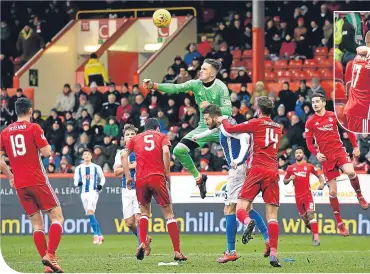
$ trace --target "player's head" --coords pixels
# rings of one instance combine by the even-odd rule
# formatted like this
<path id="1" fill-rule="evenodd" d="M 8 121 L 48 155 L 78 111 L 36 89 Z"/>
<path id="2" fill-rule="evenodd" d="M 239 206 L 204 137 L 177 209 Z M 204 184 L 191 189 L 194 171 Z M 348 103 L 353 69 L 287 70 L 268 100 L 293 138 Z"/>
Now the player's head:
<path id="1" fill-rule="evenodd" d="M 86 149 L 83 150 L 82 155 L 82 159 L 83 159 L 85 163 L 90 163 L 92 159 L 92 152 L 91 150 L 86 148 Z"/>
<path id="2" fill-rule="evenodd" d="M 28 98 L 20 97 L 22 98 L 18 98 L 15 104 L 15 110 L 18 118 L 25 117 L 31 117 L 33 112 L 32 106 L 32 102 Z"/>
<path id="3" fill-rule="evenodd" d="M 145 131 L 150 130 L 155 130 L 159 132 L 160 130 L 160 125 L 159 121 L 155 118 L 149 118 L 146 123 L 144 127 L 144 129 Z"/>
<path id="4" fill-rule="evenodd" d="M 370 30 L 366 33 L 365 38 L 365 42 L 367 47 L 370 47 Z"/>
<path id="5" fill-rule="evenodd" d="M 266 96 L 262 96 L 257 98 L 257 115 L 260 116 L 265 116 L 270 117 L 273 111 L 274 107 L 274 103 Z"/>
<path id="6" fill-rule="evenodd" d="M 302 147 L 297 147 L 295 151 L 295 158 L 297 162 L 300 162 L 304 160 L 304 155 L 305 157 L 304 150 Z"/>
<path id="7" fill-rule="evenodd" d="M 325 109 L 326 103 L 326 96 L 321 93 L 314 93 L 311 100 L 312 102 L 312 107 L 315 112 L 318 113 Z"/>
<path id="8" fill-rule="evenodd" d="M 216 77 L 222 66 L 221 62 L 217 60 L 208 58 L 206 59 L 205 59 L 201 67 L 200 73 L 199 75 L 199 79 L 204 82 L 208 82 L 213 81 Z"/>
<path id="9" fill-rule="evenodd" d="M 210 103 L 203 111 L 204 117 L 204 121 L 210 130 L 211 129 L 215 128 L 218 126 L 217 119 L 218 117 L 222 116 L 221 110 L 217 105 L 211 104 Z"/>
<path id="10" fill-rule="evenodd" d="M 124 139 L 125 143 L 127 143 L 137 134 L 138 130 L 135 126 L 130 124 L 126 124 L 124 127 Z"/>

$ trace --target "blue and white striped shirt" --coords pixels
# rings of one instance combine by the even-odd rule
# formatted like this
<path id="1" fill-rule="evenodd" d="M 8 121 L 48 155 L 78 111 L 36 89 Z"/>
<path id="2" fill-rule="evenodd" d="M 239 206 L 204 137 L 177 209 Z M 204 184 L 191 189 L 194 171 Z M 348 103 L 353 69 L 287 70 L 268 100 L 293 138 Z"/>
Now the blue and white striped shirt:
<path id="1" fill-rule="evenodd" d="M 114 166 L 117 167 L 122 167 L 121 155 L 122 155 L 123 150 L 119 150 L 121 151 L 118 151 L 115 157 L 115 161 Z M 136 169 L 130 169 L 131 178 L 133 179 L 132 183 L 131 184 L 131 189 L 135 189 L 136 171 Z M 135 162 L 136 160 L 136 158 L 135 153 L 131 153 L 128 158 L 128 162 L 131 163 Z M 122 179 L 122 188 L 127 188 L 126 178 L 124 173 L 123 172 Z"/>
<path id="2" fill-rule="evenodd" d="M 85 193 L 89 192 L 96 191 L 98 183 L 99 184 L 103 186 L 105 184 L 106 180 L 103 172 L 101 167 L 97 164 L 91 163 L 87 165 L 83 163 L 82 164 L 76 167 L 74 175 L 74 185 L 77 186 L 79 182 L 82 182 L 83 184 L 81 188 L 81 193 Z"/>

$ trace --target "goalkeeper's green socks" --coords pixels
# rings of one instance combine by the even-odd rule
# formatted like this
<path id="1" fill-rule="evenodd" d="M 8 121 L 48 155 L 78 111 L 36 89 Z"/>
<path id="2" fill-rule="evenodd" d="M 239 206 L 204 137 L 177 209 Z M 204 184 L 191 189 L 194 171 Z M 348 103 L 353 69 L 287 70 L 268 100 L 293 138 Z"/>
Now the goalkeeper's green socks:
<path id="1" fill-rule="evenodd" d="M 176 158 L 180 161 L 184 168 L 190 172 L 197 181 L 200 177 L 200 174 L 195 165 L 192 159 L 189 154 L 189 149 L 184 145 L 180 143 L 174 148 L 173 152 Z"/>

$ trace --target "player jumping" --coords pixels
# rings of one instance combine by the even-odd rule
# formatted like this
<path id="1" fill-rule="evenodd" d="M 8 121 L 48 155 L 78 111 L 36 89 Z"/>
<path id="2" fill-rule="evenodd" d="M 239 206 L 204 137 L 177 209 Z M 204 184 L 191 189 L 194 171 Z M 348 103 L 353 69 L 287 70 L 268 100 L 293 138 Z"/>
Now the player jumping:
<path id="1" fill-rule="evenodd" d="M 64 273 L 59 265 L 56 256 L 56 251 L 59 245 L 61 238 L 63 229 L 62 225 L 64 220 L 59 201 L 53 189 L 50 184 L 41 160 L 41 155 L 48 158 L 51 154 L 51 148 L 47 141 L 41 128 L 38 124 L 29 122 L 33 114 L 32 103 L 28 98 L 19 98 L 16 102 L 15 106 L 16 112 L 18 118 L 16 122 L 10 125 L 1 132 L 0 153 L 2 158 L 5 152 L 9 159 L 10 165 L 14 174 L 14 181 L 12 180 L 10 170 L 2 159 L 2 169 L 8 177 L 11 187 L 15 188 L 20 202 L 31 222 L 34 231 L 33 236 L 34 242 L 45 266 L 45 273 Z M 46 242 L 43 218 L 41 211 L 45 211 L 52 222 L 49 229 L 48 239 L 48 243 Z"/>
<path id="2" fill-rule="evenodd" d="M 99 198 L 99 194 L 104 186 L 106 180 L 103 172 L 100 166 L 92 162 L 92 153 L 88 148 L 83 151 L 82 157 L 84 161 L 83 163 L 76 167 L 74 175 L 74 185 L 80 187 L 81 196 L 81 200 L 86 214 L 90 220 L 90 224 L 93 230 L 94 235 L 93 240 L 93 244 L 102 244 L 104 240 L 99 224 L 95 216 L 96 206 Z"/>
<path id="3" fill-rule="evenodd" d="M 227 133 L 221 123 L 216 120 L 222 116 L 221 109 L 215 105 L 209 105 L 203 110 L 205 122 L 209 129 L 209 130 L 192 137 L 194 141 L 205 136 L 216 133 L 219 133 L 219 141 L 223 149 L 229 168 L 229 175 L 227 179 L 227 191 L 225 199 L 225 204 L 224 211 L 226 222 L 227 250 L 222 257 L 218 258 L 217 262 L 222 263 L 226 263 L 230 261 L 235 261 L 241 257 L 237 254 L 235 246 L 235 239 L 237 230 L 236 211 L 236 205 L 239 193 L 245 179 L 246 167 L 245 163 L 249 152 L 250 152 L 250 141 L 251 137 L 248 133 L 236 134 L 237 133 L 231 134 Z M 249 212 L 251 219 L 255 220 L 257 228 L 259 229 L 263 236 L 266 243 L 266 249 L 264 253 L 266 257 L 269 256 L 270 248 L 269 249 L 267 227 L 260 214 L 253 209 Z M 229 118 L 229 123 L 236 124 L 235 119 Z"/>
<path id="4" fill-rule="evenodd" d="M 129 189 L 127 186 L 126 179 L 123 168 L 122 164 L 121 157 L 123 150 L 119 150 L 116 155 L 114 166 L 114 174 L 117 176 L 122 176 L 122 207 L 123 217 L 126 225 L 138 239 L 138 245 L 140 245 L 139 235 L 138 230 L 138 226 L 140 219 L 140 210 L 139 205 L 137 199 L 135 187 L 136 171 L 136 158 L 134 153 L 130 153 L 128 160 L 131 177 L 133 180 Z M 124 126 L 124 133 L 123 131 L 125 145 L 137 134 L 138 129 L 129 123 Z M 147 236 L 147 240 L 145 253 L 146 257 L 150 255 L 150 246 L 151 240 L 150 236 Z"/>
<path id="5" fill-rule="evenodd" d="M 178 158 L 181 163 L 194 177 L 200 190 L 200 194 L 203 200 L 206 196 L 206 185 L 207 175 L 201 175 L 194 164 L 194 163 L 189 154 L 189 152 L 199 147 L 203 147 L 207 142 L 217 142 L 219 138 L 218 134 L 213 134 L 203 138 L 198 139 L 196 142 L 192 141 L 192 136 L 203 132 L 208 129 L 203 118 L 203 111 L 209 104 L 214 104 L 220 107 L 223 115 L 231 116 L 231 103 L 227 86 L 220 80 L 215 78 L 222 67 L 221 62 L 213 59 L 205 59 L 200 71 L 199 78 L 198 80 L 191 80 L 181 84 L 165 84 L 155 83 L 149 79 L 145 79 L 143 84 L 144 88 L 153 89 L 157 89 L 168 94 L 172 94 L 185 93 L 191 91 L 194 93 L 195 99 L 197 104 L 200 108 L 200 121 L 198 127 L 187 134 L 173 150 L 174 155 Z"/>
<path id="6" fill-rule="evenodd" d="M 181 261 L 186 261 L 187 257 L 182 254 L 180 248 L 180 236 L 177 224 L 173 211 L 168 188 L 170 167 L 170 152 L 169 147 L 171 144 L 166 135 L 160 133 L 160 125 L 158 120 L 154 118 L 149 118 L 144 126 L 145 132 L 135 136 L 127 143 L 122 155 L 122 163 L 126 178 L 127 186 L 129 189 L 133 180 L 130 173 L 128 158 L 132 151 L 135 153 L 137 162 L 136 171 L 136 191 L 137 197 L 140 207 L 141 214 L 139 226 L 140 242 L 136 256 L 138 260 L 143 260 L 145 252 L 149 218 L 151 210 L 151 200 L 153 196 L 157 203 L 161 208 L 162 213 L 167 221 L 167 229 L 171 239 L 174 250 L 174 260 Z"/>
<path id="7" fill-rule="evenodd" d="M 339 170 L 348 175 L 352 186 L 356 193 L 360 205 L 363 209 L 367 209 L 369 205 L 362 195 L 359 181 L 350 158 L 345 149 L 340 139 L 335 113 L 325 110 L 326 102 L 326 98 L 321 94 L 314 94 L 312 98 L 312 106 L 315 112 L 315 114 L 308 119 L 306 123 L 305 135 L 307 146 L 311 153 L 313 153 L 322 164 L 325 177 L 329 187 L 329 200 L 341 235 L 345 236 L 349 236 L 349 233 L 341 218 L 339 202 L 337 196 L 337 189 L 336 178 L 340 175 Z M 354 157 L 358 157 L 360 153 L 356 140 L 355 134 L 348 132 L 349 138 L 354 148 L 353 153 Z M 314 137 L 318 148 L 316 148 L 313 142 Z"/>
<path id="8" fill-rule="evenodd" d="M 230 125 L 224 117 L 219 119 L 228 133 L 253 133 L 253 154 L 248 156 L 246 179 L 240 191 L 236 208 L 236 214 L 239 221 L 245 225 L 245 229 L 242 238 L 242 242 L 246 243 L 251 237 L 255 222 L 251 217 L 249 213 L 254 199 L 260 191 L 266 205 L 266 218 L 268 221 L 268 230 L 270 249 L 270 264 L 274 267 L 282 267 L 277 257 L 277 252 L 279 229 L 277 218 L 278 218 L 279 198 L 279 180 L 277 156 L 280 138 L 282 133 L 280 125 L 272 121 L 270 117 L 274 107 L 273 101 L 264 96 L 258 97 L 256 105 L 256 112 L 259 118 L 237 125 Z"/>
<path id="9" fill-rule="evenodd" d="M 370 133 L 370 31 L 368 31 L 365 37 L 366 46 L 357 47 L 357 55 L 353 61 L 352 68 L 352 78 L 349 93 L 349 97 L 344 110 L 345 118 L 345 125 L 348 130 L 358 133 Z"/>
<path id="10" fill-rule="evenodd" d="M 319 190 L 323 190 L 325 183 L 323 177 L 319 175 L 315 168 L 312 164 L 306 162 L 304 158 L 304 151 L 302 147 L 298 147 L 295 151 L 295 155 L 296 163 L 291 165 L 287 168 L 285 177 L 284 178 L 284 184 L 289 184 L 292 180 L 294 185 L 296 205 L 299 213 L 306 225 L 312 232 L 313 239 L 312 241 L 312 245 L 316 246 L 320 245 L 317 221 L 314 216 L 315 212 L 315 206 L 312 195 L 311 191 L 310 182 L 310 175 L 311 173 L 318 177 L 320 182 Z"/>

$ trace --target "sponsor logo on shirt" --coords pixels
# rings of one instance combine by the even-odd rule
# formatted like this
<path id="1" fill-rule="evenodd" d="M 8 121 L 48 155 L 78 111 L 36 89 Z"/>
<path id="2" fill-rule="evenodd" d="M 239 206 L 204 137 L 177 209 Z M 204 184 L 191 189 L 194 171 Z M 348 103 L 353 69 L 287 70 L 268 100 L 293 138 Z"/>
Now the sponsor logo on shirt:
<path id="1" fill-rule="evenodd" d="M 319 130 L 324 131 L 331 131 L 335 130 L 333 128 L 333 124 L 327 124 L 325 125 L 321 126 L 323 127 L 317 127 Z"/>
<path id="2" fill-rule="evenodd" d="M 294 172 L 294 176 L 295 175 L 298 177 L 302 177 L 306 178 L 307 173 L 305 172 L 307 171 L 302 171 L 298 172 Z"/>

